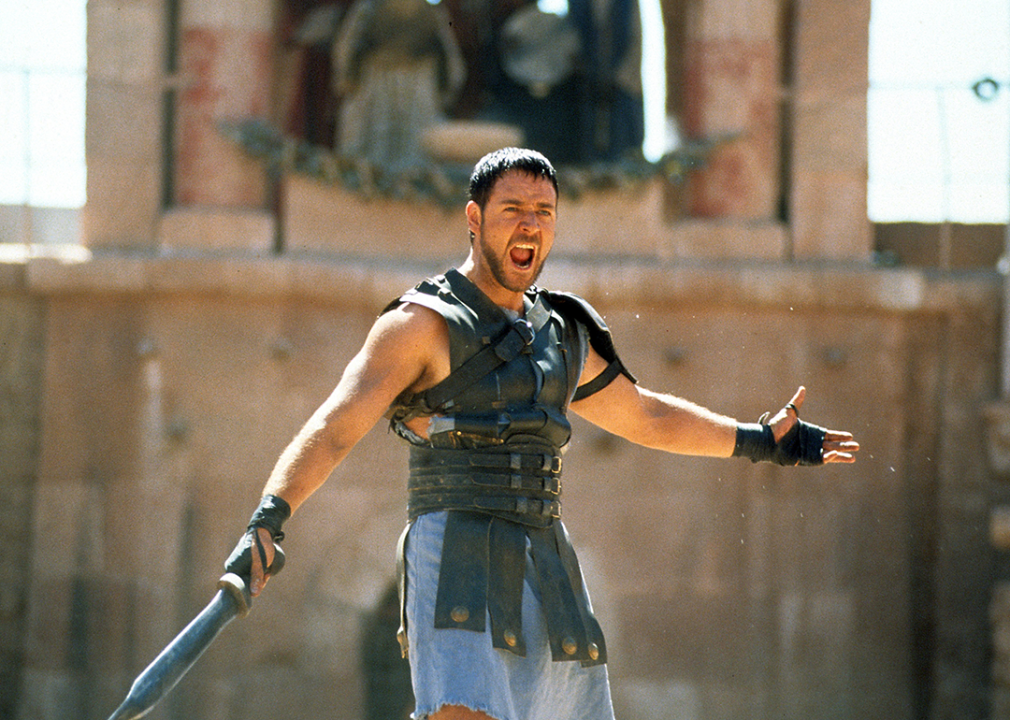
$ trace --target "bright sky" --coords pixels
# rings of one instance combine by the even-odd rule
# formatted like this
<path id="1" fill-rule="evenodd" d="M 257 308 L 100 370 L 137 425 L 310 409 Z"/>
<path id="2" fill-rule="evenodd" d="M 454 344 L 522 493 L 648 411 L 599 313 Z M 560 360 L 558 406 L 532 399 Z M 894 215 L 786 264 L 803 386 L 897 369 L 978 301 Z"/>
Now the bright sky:
<path id="1" fill-rule="evenodd" d="M 933 222 L 945 219 L 964 222 L 1007 222 L 1010 198 L 1010 2 L 1003 0 L 873 0 L 870 44 L 869 141 L 869 215 L 873 221 L 915 220 Z M 0 173 L 0 204 L 28 204 L 58 207 L 82 206 L 85 198 L 84 136 L 86 0 L 0 0 Z M 668 145 L 662 74 L 650 72 L 643 77 L 646 87 L 646 155 L 656 159 Z M 643 22 L 643 52 L 650 68 L 662 67 L 663 40 L 658 0 L 640 0 Z M 997 82 L 995 97 L 984 103 L 972 91 L 972 85 L 986 77 Z M 564 13 L 568 0 L 539 0 L 543 9 Z M 23 67 L 36 68 L 30 77 Z"/>
<path id="2" fill-rule="evenodd" d="M 86 48 L 86 0 L 0 0 L 0 94 L 0 204 L 26 204 L 54 207 L 80 207 L 85 199 L 84 130 Z M 25 70 L 28 66 L 34 70 L 30 76 Z"/>
<path id="3" fill-rule="evenodd" d="M 871 221 L 913 220 L 1006 223 L 1010 206 L 1010 5 L 1006 0 L 873 0 L 869 55 L 871 87 L 868 98 L 869 170 L 868 202 Z M 986 77 L 996 80 L 999 86 L 994 98 L 984 103 L 972 91 L 973 84 Z"/>

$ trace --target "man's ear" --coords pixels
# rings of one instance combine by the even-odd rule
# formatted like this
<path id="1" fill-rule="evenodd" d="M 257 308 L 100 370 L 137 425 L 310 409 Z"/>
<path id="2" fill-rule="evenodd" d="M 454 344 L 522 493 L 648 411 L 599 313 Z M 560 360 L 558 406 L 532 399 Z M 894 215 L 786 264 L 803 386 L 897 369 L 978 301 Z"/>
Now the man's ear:
<path id="1" fill-rule="evenodd" d="M 479 233 L 481 222 L 481 208 L 474 200 L 469 200 L 465 208 L 467 219 L 467 224 L 471 239 Z"/>

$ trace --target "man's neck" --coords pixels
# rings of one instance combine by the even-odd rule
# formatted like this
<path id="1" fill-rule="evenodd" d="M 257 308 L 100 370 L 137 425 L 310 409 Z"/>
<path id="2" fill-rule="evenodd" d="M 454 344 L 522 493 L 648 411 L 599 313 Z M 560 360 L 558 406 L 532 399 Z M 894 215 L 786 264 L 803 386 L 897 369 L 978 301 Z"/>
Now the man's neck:
<path id="1" fill-rule="evenodd" d="M 475 263 L 471 254 L 457 270 L 466 277 L 477 287 L 494 303 L 503 309 L 522 314 L 524 307 L 524 293 L 511 291 L 499 284 L 488 271 Z"/>

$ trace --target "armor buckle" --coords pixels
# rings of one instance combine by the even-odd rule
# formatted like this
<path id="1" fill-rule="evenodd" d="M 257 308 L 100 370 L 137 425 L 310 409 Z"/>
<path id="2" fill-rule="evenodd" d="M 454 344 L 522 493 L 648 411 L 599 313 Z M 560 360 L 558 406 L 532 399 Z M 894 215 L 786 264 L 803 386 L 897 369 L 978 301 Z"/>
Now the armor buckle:
<path id="1" fill-rule="evenodd" d="M 535 337 L 535 332 L 532 323 L 524 318 L 519 318 L 513 322 L 513 328 L 521 338 L 525 346 L 531 345 Z"/>
<path id="2" fill-rule="evenodd" d="M 562 468 L 562 456 L 556 455 L 544 454 L 543 461 L 542 470 L 549 472 L 555 475 L 561 474 Z"/>

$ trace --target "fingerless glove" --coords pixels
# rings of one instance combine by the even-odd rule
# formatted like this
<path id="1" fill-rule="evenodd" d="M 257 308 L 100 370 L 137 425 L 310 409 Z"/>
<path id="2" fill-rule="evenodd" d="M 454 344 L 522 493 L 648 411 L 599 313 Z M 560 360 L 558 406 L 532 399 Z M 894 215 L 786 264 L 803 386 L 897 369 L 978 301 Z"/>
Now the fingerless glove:
<path id="1" fill-rule="evenodd" d="M 736 440 L 733 455 L 748 458 L 755 462 L 769 462 L 785 466 L 807 465 L 823 465 L 823 444 L 826 433 L 824 428 L 797 419 L 796 423 L 777 443 L 770 425 L 763 423 L 741 423 L 737 425 Z"/>
<path id="2" fill-rule="evenodd" d="M 288 503 L 280 497 L 266 494 L 262 499 L 252 516 L 243 535 L 225 563 L 226 572 L 234 573 L 248 582 L 250 578 L 252 562 L 252 554 L 254 547 L 261 561 L 268 575 L 275 575 L 281 571 L 285 562 L 285 555 L 279 544 L 285 537 L 281 527 L 291 514 L 291 509 Z M 264 528 L 268 530 L 273 541 L 275 554 L 270 566 L 266 568 L 266 552 L 259 537 L 258 528 Z"/>
<path id="3" fill-rule="evenodd" d="M 254 512 L 248 524 L 247 529 L 262 527 L 269 530 L 274 541 L 279 542 L 285 538 L 282 529 L 283 523 L 291 517 L 291 506 L 280 497 L 272 495 L 265 495 Z"/>

